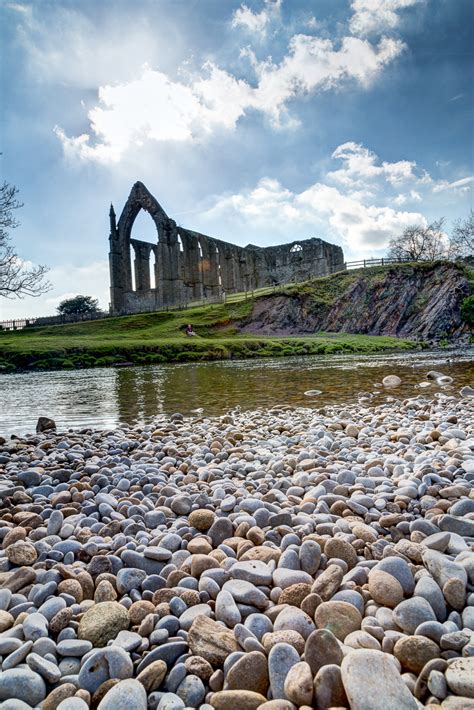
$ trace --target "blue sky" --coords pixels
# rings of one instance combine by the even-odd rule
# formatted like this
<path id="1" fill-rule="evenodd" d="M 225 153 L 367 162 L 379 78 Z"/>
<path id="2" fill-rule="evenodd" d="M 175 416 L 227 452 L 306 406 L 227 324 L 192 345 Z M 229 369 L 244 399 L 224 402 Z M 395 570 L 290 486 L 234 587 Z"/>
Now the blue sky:
<path id="1" fill-rule="evenodd" d="M 473 205 L 473 49 L 474 3 L 470 0 L 245 0 L 37 0 L 33 2 L 0 0 L 2 54 L 1 177 L 19 188 L 24 207 L 17 213 L 22 225 L 11 234 L 20 255 L 25 260 L 49 265 L 53 290 L 40 298 L 0 302 L 1 318 L 54 313 L 59 300 L 79 292 L 98 297 L 103 307 L 108 306 L 108 208 L 112 200 L 119 215 L 133 182 L 141 179 L 178 224 L 240 244 L 268 245 L 316 236 L 343 246 L 347 260 L 383 255 L 390 238 L 408 225 L 445 217 L 448 233 L 454 219 L 466 216 Z M 136 238 L 153 239 L 152 221 L 141 212 L 132 233 Z"/>

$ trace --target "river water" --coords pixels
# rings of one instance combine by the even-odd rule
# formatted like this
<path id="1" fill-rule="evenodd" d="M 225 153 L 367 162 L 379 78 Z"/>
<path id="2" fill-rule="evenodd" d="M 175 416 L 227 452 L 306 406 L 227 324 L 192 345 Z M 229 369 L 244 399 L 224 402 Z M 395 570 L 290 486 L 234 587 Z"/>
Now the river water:
<path id="1" fill-rule="evenodd" d="M 474 348 L 450 350 L 383 355 L 334 355 L 217 362 L 197 364 L 178 364 L 0 375 L 0 435 L 32 433 L 39 415 L 52 417 L 60 429 L 75 428 L 109 428 L 122 423 L 133 424 L 150 422 L 156 414 L 171 413 L 220 415 L 236 407 L 244 409 L 269 408 L 278 404 L 319 407 L 327 403 L 355 402 L 362 391 L 370 394 L 374 403 L 382 402 L 388 396 L 405 397 L 420 394 L 433 396 L 438 392 L 457 393 L 460 387 L 467 384 L 474 386 Z M 417 387 L 430 369 L 437 369 L 454 378 L 453 385 L 441 388 L 434 383 L 424 390 Z M 387 374 L 398 374 L 402 380 L 402 386 L 390 392 L 376 386 Z M 310 396 L 306 393 L 311 390 L 321 392 Z"/>

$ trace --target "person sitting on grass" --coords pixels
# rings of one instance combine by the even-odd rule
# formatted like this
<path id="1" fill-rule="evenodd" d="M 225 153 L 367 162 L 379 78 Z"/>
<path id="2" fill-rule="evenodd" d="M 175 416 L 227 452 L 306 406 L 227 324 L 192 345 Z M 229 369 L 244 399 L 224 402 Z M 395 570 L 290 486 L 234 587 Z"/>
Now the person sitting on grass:
<path id="1" fill-rule="evenodd" d="M 196 333 L 194 332 L 191 324 L 188 324 L 186 328 L 186 335 L 191 337 L 196 335 Z"/>

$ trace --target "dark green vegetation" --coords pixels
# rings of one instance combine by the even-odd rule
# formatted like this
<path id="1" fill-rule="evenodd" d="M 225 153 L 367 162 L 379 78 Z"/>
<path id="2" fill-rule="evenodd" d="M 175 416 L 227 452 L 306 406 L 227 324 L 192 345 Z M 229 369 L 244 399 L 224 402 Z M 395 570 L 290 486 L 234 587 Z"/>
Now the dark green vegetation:
<path id="1" fill-rule="evenodd" d="M 41 369 L 95 367 L 123 364 L 137 364 L 338 353 L 367 353 L 399 349 L 412 349 L 424 339 L 416 333 L 406 335 L 416 341 L 389 336 L 387 330 L 379 329 L 376 336 L 367 331 L 367 319 L 374 308 L 399 313 L 395 298 L 400 298 L 400 285 L 407 284 L 411 290 L 409 317 L 418 316 L 421 322 L 432 297 L 450 277 L 454 285 L 462 280 L 461 301 L 451 306 L 452 312 L 469 325 L 473 318 L 473 296 L 469 296 L 472 272 L 456 265 L 418 263 L 345 272 L 277 289 L 263 289 L 245 301 L 242 295 L 233 295 L 226 304 L 209 305 L 182 311 L 159 312 L 69 324 L 25 329 L 21 331 L 0 333 L 0 371 L 6 372 L 24 369 Z M 288 332 L 280 328 L 279 311 L 282 302 L 297 304 L 297 312 Z M 267 327 L 264 335 L 258 332 L 269 312 L 275 326 Z M 185 336 L 187 323 L 192 324 L 197 337 Z M 315 328 L 299 327 L 302 312 L 304 316 L 303 325 L 314 322 Z M 341 327 L 341 303 L 344 307 L 344 319 Z M 386 288 L 395 281 L 395 288 Z"/>

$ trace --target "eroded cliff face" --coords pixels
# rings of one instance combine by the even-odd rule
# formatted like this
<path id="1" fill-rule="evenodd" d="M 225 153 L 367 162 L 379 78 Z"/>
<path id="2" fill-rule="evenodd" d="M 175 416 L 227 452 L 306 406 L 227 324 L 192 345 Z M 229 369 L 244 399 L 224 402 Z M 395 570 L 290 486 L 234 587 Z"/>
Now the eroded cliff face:
<path id="1" fill-rule="evenodd" d="M 384 269 L 368 270 L 331 276 L 329 280 L 314 282 L 302 288 L 290 289 L 284 293 L 260 298 L 255 301 L 251 315 L 241 323 L 241 332 L 270 335 L 286 335 L 309 334 L 318 331 L 356 333 L 374 335 L 386 335 L 434 341 L 446 338 L 452 339 L 468 334 L 471 330 L 461 319 L 461 307 L 464 300 L 471 292 L 470 282 L 464 270 L 456 264 L 441 263 L 429 266 L 425 264 L 396 266 Z M 324 281 L 328 285 L 325 293 Z"/>

